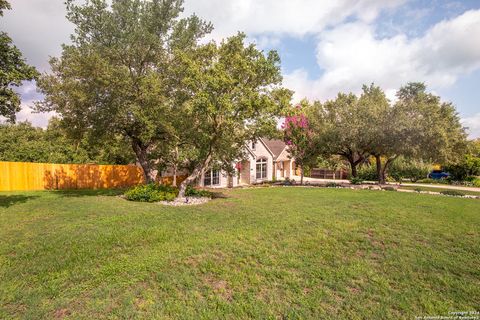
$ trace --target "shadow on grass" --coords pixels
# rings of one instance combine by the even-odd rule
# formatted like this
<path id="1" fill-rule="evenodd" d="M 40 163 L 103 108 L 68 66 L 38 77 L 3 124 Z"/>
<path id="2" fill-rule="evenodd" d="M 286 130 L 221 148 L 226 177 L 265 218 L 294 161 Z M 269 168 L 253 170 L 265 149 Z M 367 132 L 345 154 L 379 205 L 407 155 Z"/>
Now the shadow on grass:
<path id="1" fill-rule="evenodd" d="M 210 189 L 210 191 L 212 195 L 212 199 L 219 199 L 228 198 L 228 196 L 222 192 L 216 191 L 211 191 Z"/>
<path id="2" fill-rule="evenodd" d="M 4 207 L 7 208 L 14 205 L 27 202 L 28 201 L 39 197 L 37 196 L 17 195 L 0 195 L 0 207 Z"/>
<path id="3" fill-rule="evenodd" d="M 126 191 L 123 189 L 94 189 L 96 190 L 88 189 L 78 189 L 74 190 L 56 190 L 48 191 L 54 194 L 63 197 L 76 197 L 97 196 L 116 196 L 124 193 Z"/>

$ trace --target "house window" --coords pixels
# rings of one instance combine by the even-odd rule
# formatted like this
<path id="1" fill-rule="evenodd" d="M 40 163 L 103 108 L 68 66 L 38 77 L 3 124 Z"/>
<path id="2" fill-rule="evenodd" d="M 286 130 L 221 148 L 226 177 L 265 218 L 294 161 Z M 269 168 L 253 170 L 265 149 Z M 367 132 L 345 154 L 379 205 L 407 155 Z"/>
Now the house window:
<path id="1" fill-rule="evenodd" d="M 220 171 L 218 170 L 210 170 L 206 172 L 205 172 L 203 185 L 206 186 L 210 186 L 219 185 L 220 183 Z"/>
<path id="2" fill-rule="evenodd" d="M 259 179 L 263 179 L 267 178 L 267 161 L 265 158 L 261 158 L 256 161 L 256 178 Z"/>
<path id="3" fill-rule="evenodd" d="M 254 140 L 251 145 L 251 149 L 254 150 L 255 150 L 256 144 Z"/>

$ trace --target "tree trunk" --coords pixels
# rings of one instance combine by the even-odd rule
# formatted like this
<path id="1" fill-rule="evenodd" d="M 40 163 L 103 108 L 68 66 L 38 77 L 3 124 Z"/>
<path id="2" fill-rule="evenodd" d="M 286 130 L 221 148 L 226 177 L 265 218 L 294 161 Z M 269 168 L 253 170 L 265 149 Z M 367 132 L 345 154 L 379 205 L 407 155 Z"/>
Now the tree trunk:
<path id="1" fill-rule="evenodd" d="M 173 187 L 177 187 L 177 177 L 178 159 L 178 147 L 175 147 L 174 152 L 174 156 L 173 173 L 173 178 L 172 185 Z"/>
<path id="2" fill-rule="evenodd" d="M 209 164 L 211 160 L 211 156 L 209 155 L 202 164 L 196 167 L 192 172 L 180 185 L 179 189 L 179 193 L 177 197 L 177 200 L 184 198 L 185 198 L 185 194 L 187 186 L 193 183 L 197 178 L 201 176 L 201 175 Z"/>
<path id="3" fill-rule="evenodd" d="M 385 170 L 382 165 L 381 158 L 379 155 L 375 155 L 376 162 L 377 176 L 378 182 L 380 185 L 385 184 Z"/>
<path id="4" fill-rule="evenodd" d="M 303 166 L 300 167 L 301 175 L 300 184 L 303 185 L 304 174 L 304 170 Z"/>
<path id="5" fill-rule="evenodd" d="M 147 151 L 148 147 L 142 144 L 138 139 L 133 139 L 132 137 L 132 147 L 137 159 L 137 160 L 142 168 L 143 169 L 144 179 L 147 184 L 152 183 L 156 180 L 155 179 L 151 165 L 149 161 L 148 160 L 148 155 Z"/>
<path id="6" fill-rule="evenodd" d="M 357 164 L 359 164 L 354 161 L 349 159 L 349 161 L 348 159 L 351 169 L 351 175 L 354 179 L 355 178 L 358 176 L 357 168 Z"/>
<path id="7" fill-rule="evenodd" d="M 173 167 L 173 178 L 172 185 L 173 187 L 177 187 L 177 164 L 174 164 Z"/>

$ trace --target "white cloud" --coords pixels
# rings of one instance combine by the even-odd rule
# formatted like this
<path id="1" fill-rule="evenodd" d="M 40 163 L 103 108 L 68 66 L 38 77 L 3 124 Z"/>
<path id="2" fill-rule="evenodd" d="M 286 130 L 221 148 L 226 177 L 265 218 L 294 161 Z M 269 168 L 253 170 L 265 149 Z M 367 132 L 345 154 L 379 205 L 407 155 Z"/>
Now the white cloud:
<path id="1" fill-rule="evenodd" d="M 450 86 L 462 75 L 480 68 L 480 42 L 472 39 L 480 39 L 480 10 L 472 10 L 450 20 L 440 22 L 427 30 L 424 36 L 410 39 L 402 33 L 392 37 L 379 39 L 375 35 L 375 30 L 373 26 L 361 21 L 341 24 L 328 31 L 324 31 L 318 38 L 317 53 L 317 62 L 324 72 L 320 78 L 308 81 L 306 70 L 298 70 L 285 76 L 285 84 L 297 92 L 295 97 L 299 99 L 305 97 L 322 99 L 334 97 L 338 91 L 349 91 L 358 92 L 363 84 L 374 82 L 384 88 L 390 95 L 403 84 L 410 81 L 423 81 L 433 88 L 438 88 Z"/>
<path id="2" fill-rule="evenodd" d="M 326 27 L 340 23 L 349 17 L 354 16 L 363 21 L 369 22 L 376 18 L 381 10 L 395 7 L 406 1 L 404 0 L 320 0 L 260 0 L 186 0 L 185 5 L 185 14 L 194 13 L 207 20 L 212 22 L 215 28 L 213 38 L 217 39 L 234 34 L 238 31 L 243 31 L 250 35 L 265 33 L 285 34 L 293 36 L 302 36 L 308 33 L 318 33 Z"/>
<path id="3" fill-rule="evenodd" d="M 49 56 L 59 56 L 61 52 L 61 43 L 69 43 L 69 36 L 73 31 L 73 25 L 65 18 L 66 12 L 64 0 L 9 0 L 13 9 L 5 11 L 2 20 L 2 30 L 6 31 L 18 47 L 23 53 L 29 63 L 35 65 L 41 72 L 49 70 Z"/>
<path id="4" fill-rule="evenodd" d="M 480 138 L 480 113 L 478 113 L 470 117 L 463 118 L 462 120 L 462 124 L 469 129 L 466 131 L 469 133 L 469 137 L 473 139 L 474 138 Z"/>

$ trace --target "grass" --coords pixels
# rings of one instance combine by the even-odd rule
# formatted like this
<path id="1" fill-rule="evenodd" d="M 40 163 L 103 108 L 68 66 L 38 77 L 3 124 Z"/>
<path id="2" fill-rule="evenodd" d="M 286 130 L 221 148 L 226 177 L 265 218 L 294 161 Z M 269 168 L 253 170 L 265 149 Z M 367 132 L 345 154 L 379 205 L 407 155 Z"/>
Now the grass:
<path id="1" fill-rule="evenodd" d="M 433 187 L 413 186 L 410 186 L 403 185 L 399 186 L 399 189 L 412 190 L 417 190 L 433 192 L 439 192 L 449 190 L 455 190 L 457 189 Z M 480 192 L 473 191 L 467 190 L 457 190 L 465 194 L 470 195 L 480 196 Z"/>
<path id="2" fill-rule="evenodd" d="M 165 207 L 157 204 L 129 202 L 114 196 L 116 192 L 48 192 L 0 193 L 0 318 L 45 319 L 59 318 L 88 319 L 142 318 L 181 319 L 249 318 L 268 319 L 411 319 L 416 316 L 447 315 L 451 312 L 478 310 L 480 298 L 480 200 L 405 193 L 361 190 L 314 188 L 259 188 L 225 191 L 226 197 L 195 207 Z"/>

